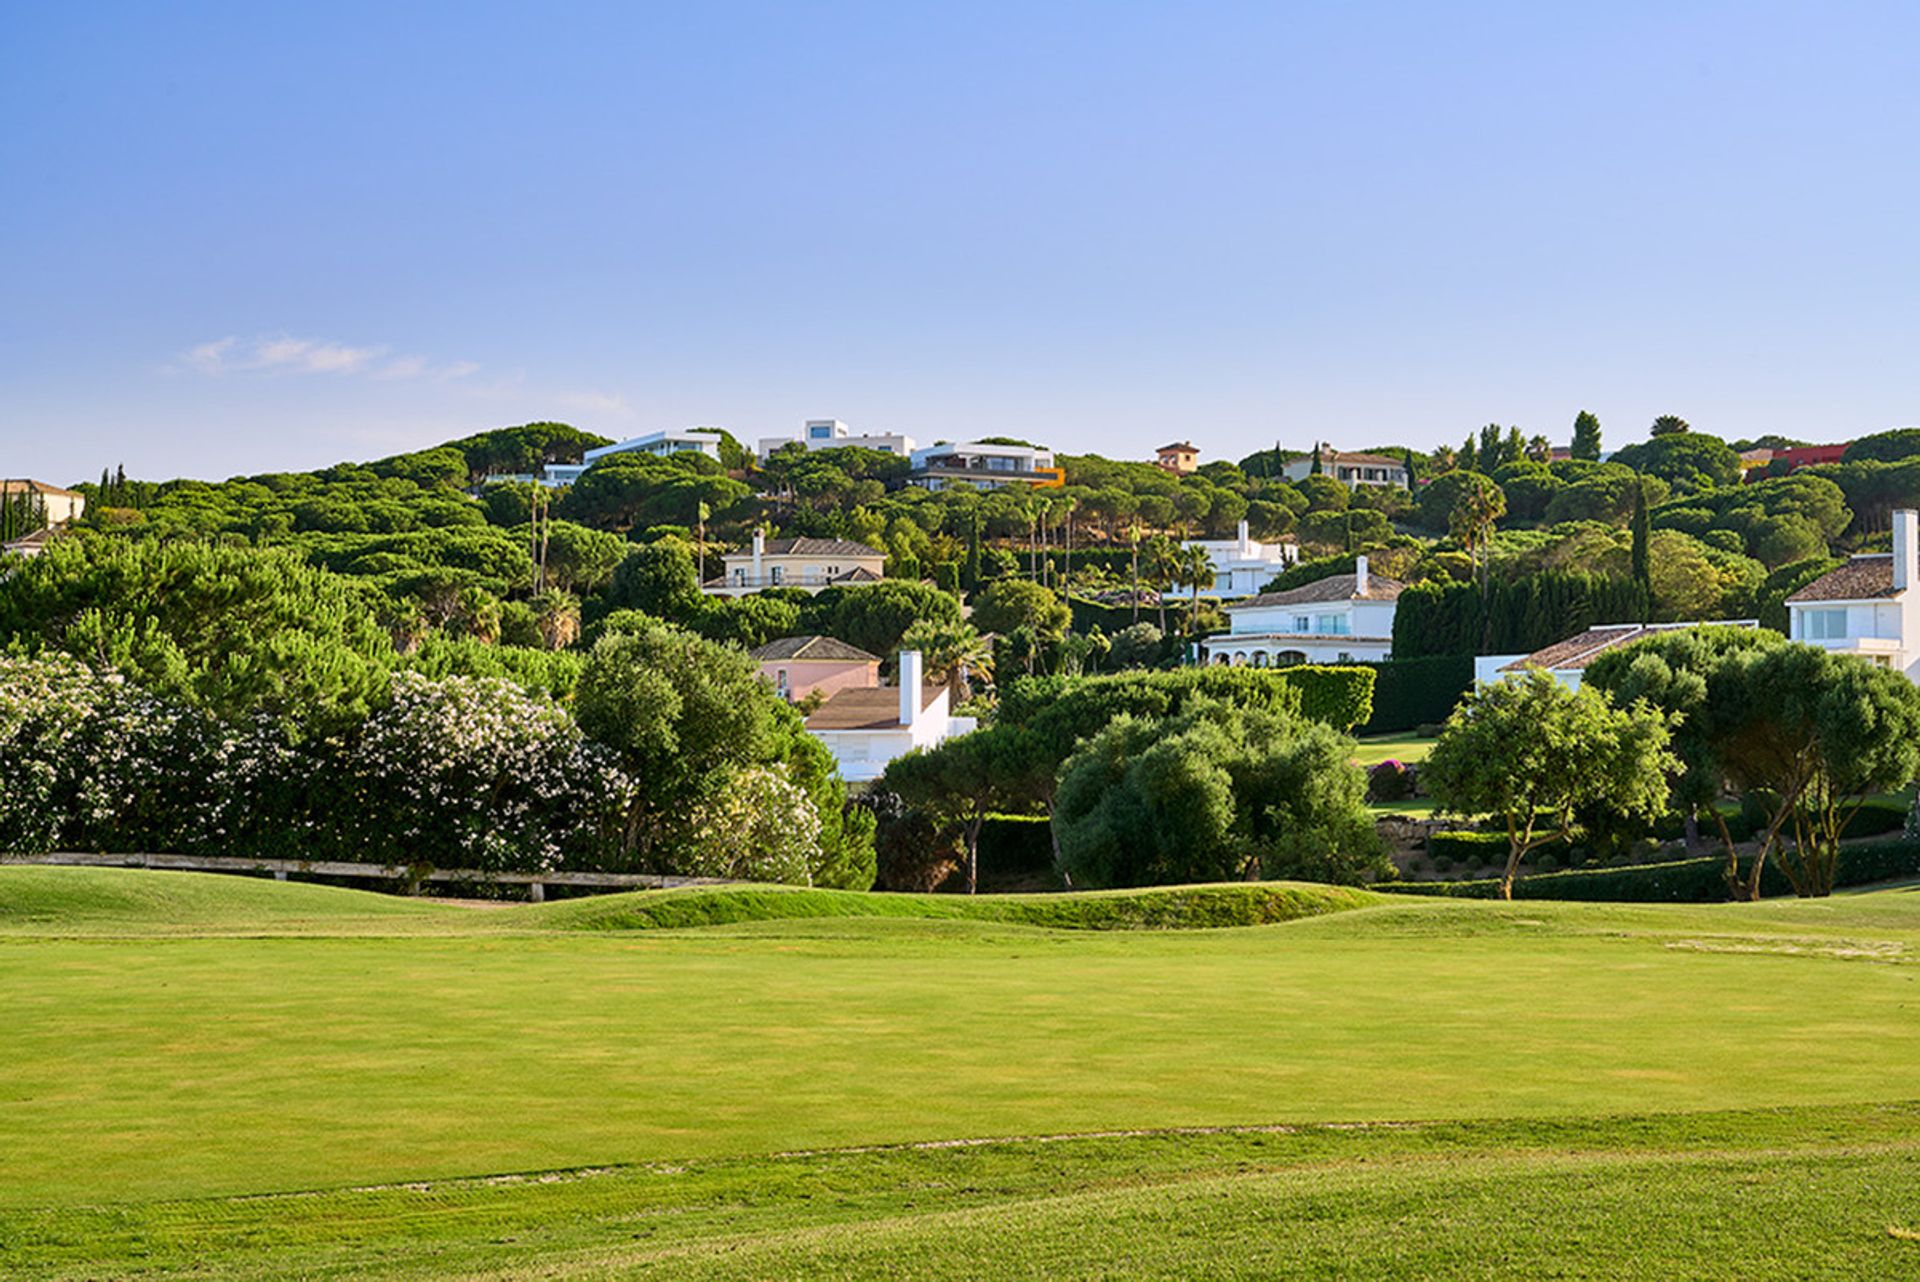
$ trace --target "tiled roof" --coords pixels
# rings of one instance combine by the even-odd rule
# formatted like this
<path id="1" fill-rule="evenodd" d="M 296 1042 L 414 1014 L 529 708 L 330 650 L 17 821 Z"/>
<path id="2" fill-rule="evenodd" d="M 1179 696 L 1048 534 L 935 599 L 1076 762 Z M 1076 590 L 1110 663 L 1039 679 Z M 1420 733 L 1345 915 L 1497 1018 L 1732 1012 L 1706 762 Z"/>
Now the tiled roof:
<path id="1" fill-rule="evenodd" d="M 899 728 L 899 687 L 880 687 L 843 689 L 834 694 L 805 720 L 805 726 L 810 731 L 833 730 L 886 730 Z M 923 685 L 921 689 L 921 708 L 930 707 L 945 691 L 946 687 Z"/>
<path id="2" fill-rule="evenodd" d="M 1757 628 L 1757 620 L 1642 624 L 1635 623 L 1597 626 L 1504 665 L 1498 671 L 1516 672 L 1532 669 L 1555 671 L 1581 670 L 1606 653 L 1645 638 L 1662 633 L 1704 626 Z"/>
<path id="3" fill-rule="evenodd" d="M 1155 452 L 1161 454 L 1173 452 L 1198 453 L 1198 448 L 1190 443 L 1180 442 L 1159 447 Z"/>
<path id="4" fill-rule="evenodd" d="M 776 639 L 749 651 L 749 657 L 759 661 L 802 660 L 879 662 L 878 657 L 835 638 L 821 635 L 804 635 Z"/>
<path id="5" fill-rule="evenodd" d="M 77 492 L 35 480 L 22 478 L 0 479 L 0 495 L 27 492 L 35 493 L 45 496 L 53 496 L 69 498 L 79 498 L 83 496 Z"/>
<path id="6" fill-rule="evenodd" d="M 799 537 L 795 538 L 767 540 L 764 546 L 764 555 L 830 556 L 884 558 L 884 553 L 861 543 L 847 540 Z M 751 555 L 750 547 L 732 555 Z"/>
<path id="7" fill-rule="evenodd" d="M 1340 602 L 1351 600 L 1393 601 L 1403 592 L 1404 586 L 1401 582 L 1376 574 L 1370 574 L 1368 590 L 1364 596 L 1356 594 L 1356 574 L 1348 574 L 1331 576 L 1285 591 L 1261 594 L 1224 608 L 1229 611 L 1272 606 Z"/>
<path id="8" fill-rule="evenodd" d="M 1323 451 L 1322 458 L 1323 467 L 1330 464 L 1353 464 L 1390 467 L 1405 470 L 1405 459 L 1395 458 L 1367 453 L 1353 453 L 1339 452 L 1329 455 Z"/>
<path id="9" fill-rule="evenodd" d="M 1853 557 L 1845 564 L 1821 576 L 1793 593 L 1787 598 L 1787 602 L 1866 600 L 1895 596 L 1892 558 L 1890 554 L 1867 554 Z"/>

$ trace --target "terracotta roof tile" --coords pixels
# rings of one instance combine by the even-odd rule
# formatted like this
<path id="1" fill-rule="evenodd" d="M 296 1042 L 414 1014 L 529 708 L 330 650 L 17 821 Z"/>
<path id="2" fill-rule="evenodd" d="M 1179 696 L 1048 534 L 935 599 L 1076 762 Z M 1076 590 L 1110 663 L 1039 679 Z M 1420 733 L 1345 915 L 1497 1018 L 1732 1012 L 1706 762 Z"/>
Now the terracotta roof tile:
<path id="1" fill-rule="evenodd" d="M 1261 594 L 1224 608 L 1229 611 L 1272 606 L 1340 602 L 1352 600 L 1393 601 L 1404 591 L 1404 583 L 1378 574 L 1370 574 L 1368 591 L 1363 597 L 1355 593 L 1357 575 L 1350 573 L 1331 576 L 1285 591 Z"/>
<path id="2" fill-rule="evenodd" d="M 759 661 L 798 660 L 879 662 L 878 657 L 835 638 L 822 635 L 806 635 L 780 638 L 749 651 L 749 657 Z"/>
<path id="3" fill-rule="evenodd" d="M 1853 557 L 1845 564 L 1812 581 L 1789 596 L 1787 602 L 1866 600 L 1895 596 L 1891 554 L 1867 554 Z"/>
<path id="4" fill-rule="evenodd" d="M 808 731 L 835 730 L 883 730 L 899 728 L 899 687 L 844 688 L 834 694 L 805 720 Z M 930 707 L 945 691 L 945 687 L 922 685 L 921 708 Z"/>

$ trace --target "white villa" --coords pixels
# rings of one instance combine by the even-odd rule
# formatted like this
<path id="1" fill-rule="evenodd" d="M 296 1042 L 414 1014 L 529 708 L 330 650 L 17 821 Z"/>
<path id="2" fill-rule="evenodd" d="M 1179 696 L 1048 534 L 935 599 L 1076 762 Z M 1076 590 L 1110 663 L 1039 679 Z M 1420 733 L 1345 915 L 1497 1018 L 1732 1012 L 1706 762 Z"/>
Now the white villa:
<path id="1" fill-rule="evenodd" d="M 909 482 L 933 491 L 961 485 L 989 491 L 1011 485 L 1060 486 L 1064 475 L 1056 466 L 1053 452 L 1045 448 L 974 442 L 963 444 L 942 443 L 912 451 Z"/>
<path id="2" fill-rule="evenodd" d="M 1404 459 L 1365 453 L 1342 453 L 1326 443 L 1318 445 L 1321 473 L 1351 486 L 1395 486 L 1410 489 L 1410 477 Z M 1311 452 L 1284 465 L 1283 474 L 1290 481 L 1301 481 L 1313 472 L 1313 456 Z"/>
<path id="3" fill-rule="evenodd" d="M 767 540 L 763 531 L 755 530 L 750 549 L 724 555 L 724 574 L 702 584 L 702 590 L 710 595 L 736 597 L 768 588 L 789 587 L 816 593 L 830 586 L 879 581 L 884 577 L 885 553 L 850 540 L 799 538 Z"/>
<path id="4" fill-rule="evenodd" d="M 1706 626 L 1758 628 L 1758 620 L 1655 623 L 1629 623 L 1594 626 L 1581 633 L 1526 655 L 1481 655 L 1474 658 L 1474 676 L 1476 683 L 1488 683 L 1508 678 L 1530 670 L 1546 671 L 1570 690 L 1578 690 L 1583 680 L 1585 667 L 1605 653 L 1660 633 Z"/>
<path id="5" fill-rule="evenodd" d="M 1789 635 L 1793 640 L 1860 657 L 1879 666 L 1892 668 L 1920 682 L 1920 513 L 1909 509 L 1893 512 L 1893 553 L 1854 556 L 1844 565 L 1811 582 L 1788 597 Z"/>
<path id="6" fill-rule="evenodd" d="M 558 486 L 571 484 L 596 461 L 609 455 L 624 453 L 642 453 L 660 456 L 682 453 L 701 453 L 718 461 L 720 438 L 715 434 L 689 429 L 668 429 L 585 451 L 580 464 L 547 464 L 540 478 L 545 485 Z"/>
<path id="7" fill-rule="evenodd" d="M 780 449 L 791 444 L 799 443 L 809 450 L 840 448 L 863 448 L 905 457 L 911 456 L 915 450 L 913 437 L 895 433 L 856 434 L 844 423 L 836 419 L 806 420 L 799 438 L 783 437 L 762 438 L 758 444 L 758 457 L 763 461 Z"/>
<path id="8" fill-rule="evenodd" d="M 901 651 L 898 656 L 898 677 L 896 686 L 840 689 L 807 718 L 804 726 L 832 752 L 842 777 L 850 783 L 866 783 L 878 778 L 892 760 L 916 748 L 931 747 L 956 734 L 974 730 L 977 720 L 951 716 L 947 686 L 924 684 L 922 655 L 917 651 Z"/>
<path id="9" fill-rule="evenodd" d="M 1267 543 L 1250 539 L 1248 522 L 1241 520 L 1236 539 L 1189 541 L 1186 546 L 1199 548 L 1207 552 L 1215 570 L 1214 594 L 1223 597 L 1244 597 L 1256 595 L 1274 577 L 1298 559 L 1298 544 L 1289 542 Z"/>
<path id="10" fill-rule="evenodd" d="M 1399 581 L 1369 574 L 1368 557 L 1360 556 L 1353 573 L 1332 576 L 1286 591 L 1261 594 L 1225 608 L 1230 621 L 1230 632 L 1204 638 L 1200 643 L 1203 663 L 1262 666 L 1380 661 L 1390 658 L 1396 602 L 1404 587 Z"/>

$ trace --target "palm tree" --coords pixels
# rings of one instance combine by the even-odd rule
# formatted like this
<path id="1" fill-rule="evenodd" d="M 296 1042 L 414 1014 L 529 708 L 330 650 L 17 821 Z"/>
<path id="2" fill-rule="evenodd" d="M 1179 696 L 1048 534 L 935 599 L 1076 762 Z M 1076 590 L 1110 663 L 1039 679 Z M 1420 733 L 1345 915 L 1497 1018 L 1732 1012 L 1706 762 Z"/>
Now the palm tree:
<path id="1" fill-rule="evenodd" d="M 991 679 L 994 671 L 993 647 L 970 623 L 942 623 L 923 619 L 912 624 L 901 637 L 899 649 L 920 651 L 927 676 L 947 686 L 951 702 L 957 704 L 971 694 L 971 680 L 975 675 Z"/>
<path id="2" fill-rule="evenodd" d="M 1148 546 L 1149 576 L 1155 587 L 1159 613 L 1159 625 L 1164 635 L 1166 629 L 1166 611 L 1165 594 L 1167 589 L 1173 585 L 1178 551 L 1177 545 L 1164 535 L 1156 534 L 1149 539 Z"/>
<path id="3" fill-rule="evenodd" d="M 1215 568 L 1205 548 L 1191 544 L 1179 548 L 1174 557 L 1174 581 L 1192 589 L 1188 629 L 1190 637 L 1198 634 L 1197 599 L 1201 587 L 1213 585 L 1216 577 Z"/>

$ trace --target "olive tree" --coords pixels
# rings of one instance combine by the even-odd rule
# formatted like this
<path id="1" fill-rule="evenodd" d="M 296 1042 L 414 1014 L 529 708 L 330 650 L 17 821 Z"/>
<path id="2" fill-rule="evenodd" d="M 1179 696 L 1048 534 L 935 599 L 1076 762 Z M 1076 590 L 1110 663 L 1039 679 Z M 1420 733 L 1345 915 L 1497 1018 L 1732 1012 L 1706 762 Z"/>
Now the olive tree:
<path id="1" fill-rule="evenodd" d="M 1547 673 L 1536 672 L 1471 691 L 1448 720 L 1420 775 L 1440 809 L 1462 816 L 1488 815 L 1501 822 L 1508 835 L 1508 856 L 1500 886 L 1500 897 L 1509 900 L 1518 868 L 1527 852 L 1555 839 L 1570 840 L 1576 812 L 1600 805 L 1624 816 L 1656 819 L 1668 802 L 1670 777 L 1681 764 L 1669 748 L 1669 716 L 1642 702 L 1617 709 L 1598 688 L 1569 689 Z"/>

